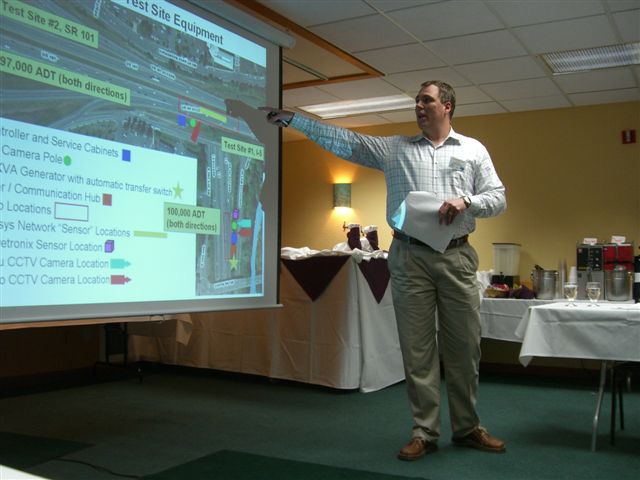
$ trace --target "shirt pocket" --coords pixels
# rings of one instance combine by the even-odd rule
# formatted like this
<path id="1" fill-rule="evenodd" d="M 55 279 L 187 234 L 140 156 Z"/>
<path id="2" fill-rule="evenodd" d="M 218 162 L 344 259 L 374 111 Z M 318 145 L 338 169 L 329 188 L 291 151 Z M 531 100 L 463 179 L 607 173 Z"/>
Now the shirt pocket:
<path id="1" fill-rule="evenodd" d="M 463 159 L 455 157 L 451 157 L 449 166 L 450 176 L 450 184 L 454 193 L 458 195 L 465 195 L 473 194 L 473 164 L 471 160 Z"/>

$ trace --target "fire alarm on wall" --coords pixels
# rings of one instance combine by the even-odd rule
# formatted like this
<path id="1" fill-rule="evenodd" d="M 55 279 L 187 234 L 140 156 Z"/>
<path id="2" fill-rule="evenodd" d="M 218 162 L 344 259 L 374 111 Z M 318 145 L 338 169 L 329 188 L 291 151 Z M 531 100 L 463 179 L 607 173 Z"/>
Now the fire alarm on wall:
<path id="1" fill-rule="evenodd" d="M 631 144 L 636 143 L 636 130 L 634 129 L 630 129 L 628 130 L 623 130 L 622 133 L 622 143 L 625 144 Z"/>

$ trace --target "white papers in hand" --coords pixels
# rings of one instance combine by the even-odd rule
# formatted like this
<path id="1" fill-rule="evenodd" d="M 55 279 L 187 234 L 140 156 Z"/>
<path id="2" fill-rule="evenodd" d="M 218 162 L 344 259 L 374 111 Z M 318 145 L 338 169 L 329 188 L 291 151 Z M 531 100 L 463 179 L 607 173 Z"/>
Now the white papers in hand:
<path id="1" fill-rule="evenodd" d="M 411 191 L 392 217 L 393 227 L 423 242 L 441 253 L 445 251 L 455 232 L 463 214 L 458 214 L 450 225 L 439 224 L 439 209 L 443 202 L 432 193 L 420 191 Z"/>

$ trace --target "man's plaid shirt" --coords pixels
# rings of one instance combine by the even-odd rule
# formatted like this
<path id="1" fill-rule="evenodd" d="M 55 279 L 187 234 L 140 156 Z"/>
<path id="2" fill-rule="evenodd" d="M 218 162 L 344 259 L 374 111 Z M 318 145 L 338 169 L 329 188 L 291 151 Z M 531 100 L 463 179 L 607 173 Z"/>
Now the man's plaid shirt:
<path id="1" fill-rule="evenodd" d="M 486 148 L 478 140 L 458 134 L 452 129 L 443 144 L 436 147 L 422 135 L 413 137 L 399 136 L 379 137 L 359 134 L 347 129 L 323 123 L 296 113 L 290 125 L 327 150 L 339 157 L 363 166 L 381 170 L 384 174 L 387 187 L 387 222 L 392 226 L 392 216 L 410 191 L 423 191 L 435 194 L 438 199 L 443 201 L 467 195 L 471 200 L 471 206 L 464 214 L 453 237 L 457 238 L 475 231 L 475 217 L 489 217 L 497 215 L 506 209 L 505 189 L 496 172 Z"/>

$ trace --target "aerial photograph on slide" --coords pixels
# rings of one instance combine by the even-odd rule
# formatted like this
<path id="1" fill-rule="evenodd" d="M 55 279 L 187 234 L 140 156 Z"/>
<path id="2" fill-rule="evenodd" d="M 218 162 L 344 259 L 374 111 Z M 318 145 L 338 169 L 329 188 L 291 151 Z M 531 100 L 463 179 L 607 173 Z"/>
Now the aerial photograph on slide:
<path id="1" fill-rule="evenodd" d="M 123 146 L 123 157 L 129 149 L 142 149 L 194 159 L 197 163 L 197 192 L 188 205 L 182 205 L 180 183 L 169 185 L 163 200 L 167 206 L 157 214 L 164 217 L 163 235 L 188 235 L 192 239 L 195 270 L 192 284 L 195 296 L 225 296 L 259 294 L 263 291 L 264 214 L 261 203 L 261 193 L 265 179 L 265 146 L 241 116 L 230 116 L 226 102 L 240 99 L 245 105 L 257 106 L 266 105 L 266 61 L 258 60 L 262 47 L 234 42 L 232 33 L 211 23 L 196 23 L 189 13 L 165 2 L 137 0 L 3 0 L 0 4 L 0 83 L 2 87 L 0 111 L 3 118 L 75 135 L 67 138 L 92 138 L 115 142 Z M 20 175 L 14 168 L 19 162 L 3 152 L 3 176 Z M 11 184 L 3 185 L 3 195 L 10 194 Z M 3 141 L 12 135 L 19 136 L 8 130 L 3 133 Z M 210 216 L 214 219 L 210 224 L 202 219 Z"/>

